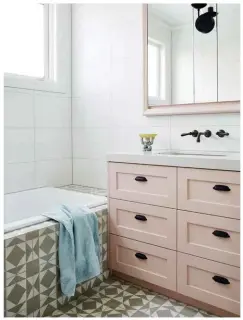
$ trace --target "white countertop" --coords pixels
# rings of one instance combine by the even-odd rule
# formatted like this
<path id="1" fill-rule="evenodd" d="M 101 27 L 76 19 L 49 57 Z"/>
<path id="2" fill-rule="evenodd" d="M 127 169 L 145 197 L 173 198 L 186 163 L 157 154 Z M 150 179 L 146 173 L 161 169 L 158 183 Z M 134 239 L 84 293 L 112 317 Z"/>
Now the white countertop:
<path id="1" fill-rule="evenodd" d="M 178 167 L 187 167 L 209 169 L 225 170 L 234 171 L 240 171 L 240 153 L 228 154 L 226 155 L 221 153 L 213 152 L 209 153 L 200 152 L 193 154 L 178 154 L 174 155 L 172 154 L 168 154 L 169 151 L 151 151 L 153 152 L 129 153 L 116 153 L 107 155 L 107 162 L 131 163 L 153 165 L 175 166 Z M 164 154 L 157 154 L 159 153 L 166 153 Z"/>

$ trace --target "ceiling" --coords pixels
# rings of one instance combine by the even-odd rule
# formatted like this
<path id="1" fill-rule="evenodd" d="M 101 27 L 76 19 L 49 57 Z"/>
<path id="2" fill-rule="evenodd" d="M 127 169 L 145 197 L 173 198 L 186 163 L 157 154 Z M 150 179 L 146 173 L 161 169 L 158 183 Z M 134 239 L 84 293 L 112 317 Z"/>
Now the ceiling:
<path id="1" fill-rule="evenodd" d="M 192 22 L 192 16 L 193 8 L 192 8 L 190 3 L 183 3 L 179 4 L 148 4 L 148 8 L 149 12 L 151 12 L 155 14 L 165 23 L 170 27 L 175 28 L 173 27 L 178 27 Z"/>

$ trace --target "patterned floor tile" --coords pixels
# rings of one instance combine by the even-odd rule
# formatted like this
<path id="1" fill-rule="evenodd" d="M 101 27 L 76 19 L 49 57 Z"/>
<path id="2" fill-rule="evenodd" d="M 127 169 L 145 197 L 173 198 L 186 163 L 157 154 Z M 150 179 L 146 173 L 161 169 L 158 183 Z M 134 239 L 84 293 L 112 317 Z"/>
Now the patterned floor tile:
<path id="1" fill-rule="evenodd" d="M 49 316 L 54 317 L 134 317 L 140 318 L 149 317 L 157 317 L 161 318 L 174 317 L 211 317 L 213 316 L 202 310 L 189 306 L 177 301 L 151 291 L 132 284 L 128 282 L 111 277 L 102 281 L 97 281 L 96 285 L 82 294 L 76 299 L 68 302 L 67 304 L 60 306 L 58 310 L 55 309 Z M 44 317 L 48 310 L 43 309 L 42 313 Z"/>

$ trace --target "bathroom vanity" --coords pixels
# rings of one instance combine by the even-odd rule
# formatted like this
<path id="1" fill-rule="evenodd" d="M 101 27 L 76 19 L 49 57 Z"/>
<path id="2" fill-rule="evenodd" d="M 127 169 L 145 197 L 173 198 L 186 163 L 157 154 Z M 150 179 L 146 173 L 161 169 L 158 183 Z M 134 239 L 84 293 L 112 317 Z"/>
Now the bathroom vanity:
<path id="1" fill-rule="evenodd" d="M 140 280 L 142 284 L 184 302 L 190 301 L 191 305 L 202 306 L 206 309 L 219 315 L 228 314 L 240 315 L 240 159 L 236 156 L 221 156 L 166 154 L 148 154 L 109 154 L 108 159 L 109 185 L 109 253 L 110 268 L 121 276 L 129 276 L 136 280 Z"/>

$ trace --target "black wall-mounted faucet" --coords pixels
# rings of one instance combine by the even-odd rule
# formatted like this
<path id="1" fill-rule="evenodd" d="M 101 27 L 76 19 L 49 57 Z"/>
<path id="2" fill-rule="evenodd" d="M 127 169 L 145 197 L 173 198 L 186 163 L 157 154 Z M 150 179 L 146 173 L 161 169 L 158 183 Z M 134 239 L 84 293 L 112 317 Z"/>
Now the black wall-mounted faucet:
<path id="1" fill-rule="evenodd" d="M 222 130 L 218 130 L 220 131 L 216 132 L 216 136 L 217 135 L 221 138 L 225 136 L 229 136 L 229 133 L 224 131 L 225 130 L 220 129 Z"/>
<path id="2" fill-rule="evenodd" d="M 212 133 L 210 130 L 206 130 L 205 132 L 199 132 L 197 137 L 197 141 L 199 144 L 200 140 L 200 137 L 203 135 L 208 138 L 211 137 Z"/>
<path id="3" fill-rule="evenodd" d="M 196 130 L 191 131 L 193 132 L 183 133 L 181 134 L 182 138 L 184 136 L 192 135 L 190 136 L 197 137 L 198 135 L 198 131 Z"/>

